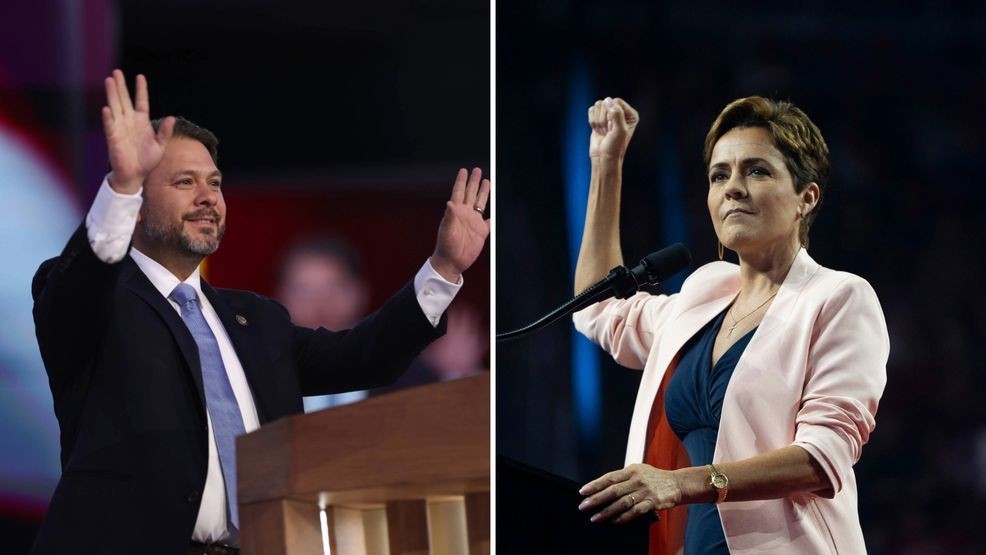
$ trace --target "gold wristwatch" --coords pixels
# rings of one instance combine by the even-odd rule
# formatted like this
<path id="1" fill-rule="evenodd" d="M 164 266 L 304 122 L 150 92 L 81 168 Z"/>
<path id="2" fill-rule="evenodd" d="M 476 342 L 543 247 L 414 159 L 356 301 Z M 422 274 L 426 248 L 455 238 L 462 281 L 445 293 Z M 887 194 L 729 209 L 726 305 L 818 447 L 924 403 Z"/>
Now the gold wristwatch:
<path id="1" fill-rule="evenodd" d="M 710 483 L 717 492 L 718 496 L 716 503 L 721 503 L 726 500 L 728 493 L 729 480 L 727 476 L 719 471 L 713 464 L 709 464 L 708 466 L 711 471 L 711 476 Z"/>

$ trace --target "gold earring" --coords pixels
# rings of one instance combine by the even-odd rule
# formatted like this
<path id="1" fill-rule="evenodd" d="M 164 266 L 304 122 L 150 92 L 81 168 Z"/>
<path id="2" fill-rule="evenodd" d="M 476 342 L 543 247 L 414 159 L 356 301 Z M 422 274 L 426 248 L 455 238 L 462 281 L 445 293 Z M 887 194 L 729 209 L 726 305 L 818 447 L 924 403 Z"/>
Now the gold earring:
<path id="1" fill-rule="evenodd" d="M 717 245 L 718 257 L 720 261 L 724 260 L 724 247 L 722 243 L 721 242 L 717 240 Z"/>

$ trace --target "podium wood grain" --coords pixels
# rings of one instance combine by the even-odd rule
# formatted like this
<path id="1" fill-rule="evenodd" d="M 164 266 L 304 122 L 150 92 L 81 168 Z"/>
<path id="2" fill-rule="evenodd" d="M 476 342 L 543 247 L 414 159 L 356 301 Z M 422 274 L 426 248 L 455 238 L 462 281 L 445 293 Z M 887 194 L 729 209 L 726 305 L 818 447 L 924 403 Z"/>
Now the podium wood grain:
<path id="1" fill-rule="evenodd" d="M 371 508 L 398 506 L 402 502 L 424 502 L 430 497 L 466 496 L 469 542 L 480 549 L 489 543 L 489 374 L 482 375 L 416 388 L 306 415 L 297 415 L 280 420 L 237 439 L 238 488 L 243 532 L 240 540 L 245 555 L 252 553 L 271 555 L 304 553 L 316 536 L 321 547 L 321 535 L 312 534 L 311 517 L 297 505 L 308 505 L 318 524 L 318 507 L 335 506 Z"/>
<path id="2" fill-rule="evenodd" d="M 489 555 L 490 551 L 490 495 L 487 491 L 467 494 L 465 498 L 467 525 L 467 531 L 470 551 L 470 555 Z"/>
<path id="3" fill-rule="evenodd" d="M 399 501 L 391 501 L 386 504 L 387 524 L 390 555 L 429 555 L 429 549 L 427 503 L 422 498 L 421 500 Z"/>

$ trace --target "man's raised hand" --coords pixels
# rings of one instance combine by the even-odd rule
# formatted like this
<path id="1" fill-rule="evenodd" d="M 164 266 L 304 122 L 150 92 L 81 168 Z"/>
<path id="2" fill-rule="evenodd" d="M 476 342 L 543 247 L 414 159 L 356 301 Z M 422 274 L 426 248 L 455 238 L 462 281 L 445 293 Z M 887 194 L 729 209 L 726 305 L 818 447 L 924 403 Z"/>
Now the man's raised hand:
<path id="1" fill-rule="evenodd" d="M 464 168 L 459 170 L 442 220 L 439 227 L 435 250 L 430 259 L 432 267 L 447 281 L 457 283 L 461 274 L 473 264 L 483 249 L 486 239 L 490 232 L 490 223 L 483 215 L 490 193 L 490 181 L 482 178 L 482 169 L 474 168 L 471 174 Z"/>
<path id="2" fill-rule="evenodd" d="M 151 125 L 147 82 L 143 74 L 136 77 L 136 93 L 133 104 L 123 72 L 117 69 L 105 81 L 107 104 L 102 110 L 102 119 L 107 142 L 111 172 L 108 178 L 111 187 L 118 193 L 133 194 L 139 191 L 147 174 L 161 161 L 166 146 L 172 135 L 175 119 L 170 117 L 164 119 L 156 133 Z"/>

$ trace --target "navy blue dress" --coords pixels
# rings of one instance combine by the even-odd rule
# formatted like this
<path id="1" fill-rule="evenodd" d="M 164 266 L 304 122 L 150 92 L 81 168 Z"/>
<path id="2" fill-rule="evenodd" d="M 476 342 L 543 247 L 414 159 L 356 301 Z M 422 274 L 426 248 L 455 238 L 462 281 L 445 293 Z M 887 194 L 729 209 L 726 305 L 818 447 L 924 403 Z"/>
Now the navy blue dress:
<path id="1" fill-rule="evenodd" d="M 684 347 L 683 354 L 669 383 L 665 396 L 665 412 L 671 428 L 682 441 L 693 466 L 702 466 L 712 463 L 725 391 L 736 364 L 756 330 L 750 331 L 730 347 L 713 366 L 711 361 L 714 343 L 726 313 L 724 311 L 691 339 Z M 684 555 L 729 555 L 716 504 L 693 504 L 689 506 L 684 542 Z"/>

